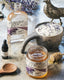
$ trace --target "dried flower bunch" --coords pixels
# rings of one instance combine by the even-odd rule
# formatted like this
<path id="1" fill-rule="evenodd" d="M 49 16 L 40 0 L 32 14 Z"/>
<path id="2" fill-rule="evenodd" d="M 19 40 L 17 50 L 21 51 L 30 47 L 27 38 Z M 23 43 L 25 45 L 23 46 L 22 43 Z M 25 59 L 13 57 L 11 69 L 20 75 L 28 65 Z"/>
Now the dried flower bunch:
<path id="1" fill-rule="evenodd" d="M 38 8 L 38 2 L 34 0 L 3 0 L 5 1 L 9 4 L 12 9 L 14 9 L 14 3 L 16 2 L 20 2 L 22 4 L 22 8 L 21 9 L 29 14 L 32 14 L 33 12 L 33 10 L 37 10 Z"/>

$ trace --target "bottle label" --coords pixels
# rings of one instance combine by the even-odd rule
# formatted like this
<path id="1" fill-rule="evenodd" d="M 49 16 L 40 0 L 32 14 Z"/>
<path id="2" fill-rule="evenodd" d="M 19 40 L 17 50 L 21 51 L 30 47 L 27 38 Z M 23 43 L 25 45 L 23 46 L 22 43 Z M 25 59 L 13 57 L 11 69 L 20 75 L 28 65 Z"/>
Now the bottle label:
<path id="1" fill-rule="evenodd" d="M 7 21 L 8 27 L 8 33 L 11 37 L 11 40 L 16 40 L 26 38 L 27 31 L 28 19 L 27 17 L 22 14 L 23 15 L 19 14 L 18 15 L 19 11 L 16 15 L 16 12 L 14 18 L 11 19 L 11 21 Z"/>
<path id="2" fill-rule="evenodd" d="M 46 60 L 42 62 L 36 62 L 29 60 L 26 56 L 26 70 L 29 75 L 34 76 L 41 76 L 45 74 L 46 74 L 47 70 L 48 71 L 47 67 L 48 65 L 48 61 Z"/>
<path id="3" fill-rule="evenodd" d="M 8 52 L 3 52 L 2 55 L 3 57 L 7 57 L 8 56 Z"/>

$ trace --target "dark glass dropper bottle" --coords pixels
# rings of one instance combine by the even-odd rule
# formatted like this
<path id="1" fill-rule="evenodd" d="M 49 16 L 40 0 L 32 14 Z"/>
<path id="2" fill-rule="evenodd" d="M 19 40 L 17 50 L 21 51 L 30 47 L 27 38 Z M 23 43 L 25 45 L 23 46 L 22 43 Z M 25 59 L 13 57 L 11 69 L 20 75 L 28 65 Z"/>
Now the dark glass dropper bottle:
<path id="1" fill-rule="evenodd" d="M 2 58 L 4 59 L 8 59 L 8 45 L 6 40 L 4 40 L 2 47 Z"/>

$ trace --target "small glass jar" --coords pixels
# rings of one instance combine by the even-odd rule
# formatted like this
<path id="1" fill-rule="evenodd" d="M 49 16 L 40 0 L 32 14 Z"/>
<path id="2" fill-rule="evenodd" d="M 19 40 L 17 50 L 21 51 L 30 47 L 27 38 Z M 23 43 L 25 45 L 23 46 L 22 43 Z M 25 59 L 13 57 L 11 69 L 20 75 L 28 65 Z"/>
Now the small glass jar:
<path id="1" fill-rule="evenodd" d="M 48 72 L 48 52 L 46 48 L 39 46 L 33 46 L 29 48 L 28 51 L 27 55 L 26 56 L 26 70 L 28 75 L 33 78 L 42 78 L 46 76 Z"/>

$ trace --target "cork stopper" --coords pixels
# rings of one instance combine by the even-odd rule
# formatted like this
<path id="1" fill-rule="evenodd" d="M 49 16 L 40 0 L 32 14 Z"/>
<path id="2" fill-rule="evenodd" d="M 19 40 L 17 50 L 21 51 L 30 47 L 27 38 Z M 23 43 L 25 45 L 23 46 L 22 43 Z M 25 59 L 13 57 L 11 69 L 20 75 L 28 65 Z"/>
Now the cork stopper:
<path id="1" fill-rule="evenodd" d="M 14 4 L 14 11 L 21 11 L 21 7 L 22 7 L 21 3 L 17 2 L 15 3 Z"/>

